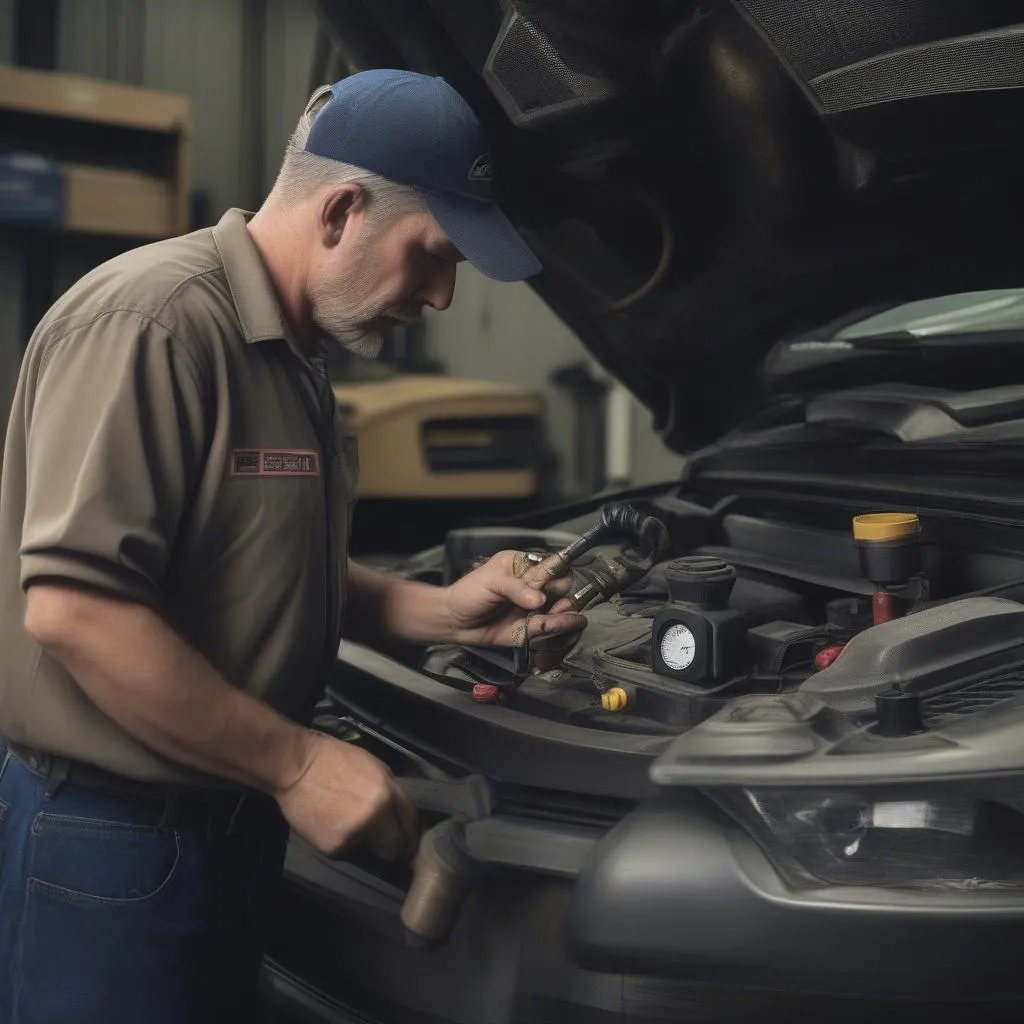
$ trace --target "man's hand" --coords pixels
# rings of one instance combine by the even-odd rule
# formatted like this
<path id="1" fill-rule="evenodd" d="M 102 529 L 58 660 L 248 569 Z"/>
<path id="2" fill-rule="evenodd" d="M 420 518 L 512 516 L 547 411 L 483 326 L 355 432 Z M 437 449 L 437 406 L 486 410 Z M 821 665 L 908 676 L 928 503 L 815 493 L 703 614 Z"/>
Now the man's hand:
<path id="1" fill-rule="evenodd" d="M 452 629 L 452 642 L 479 646 L 524 647 L 528 635 L 531 647 L 536 648 L 535 667 L 543 669 L 556 666 L 578 639 L 587 622 L 584 616 L 574 611 L 567 597 L 571 583 L 569 576 L 553 579 L 541 565 L 534 564 L 517 578 L 514 569 L 517 552 L 505 551 L 492 556 L 487 562 L 448 587 L 445 592 Z"/>
<path id="2" fill-rule="evenodd" d="M 291 827 L 325 856 L 338 857 L 361 842 L 380 857 L 395 861 L 412 859 L 419 841 L 417 814 L 407 796 L 386 765 L 361 749 L 316 732 L 310 732 L 309 759 L 301 775 L 277 798 L 281 811 Z"/>
<path id="3" fill-rule="evenodd" d="M 568 575 L 551 575 L 558 558 L 541 559 L 521 552 L 503 551 L 447 588 L 392 577 L 350 561 L 346 614 L 350 636 L 362 641 L 391 636 L 416 644 L 459 643 L 478 646 L 525 647 L 528 637 L 534 667 L 541 670 L 557 666 L 588 623 L 576 610 L 567 596 L 573 583 Z"/>

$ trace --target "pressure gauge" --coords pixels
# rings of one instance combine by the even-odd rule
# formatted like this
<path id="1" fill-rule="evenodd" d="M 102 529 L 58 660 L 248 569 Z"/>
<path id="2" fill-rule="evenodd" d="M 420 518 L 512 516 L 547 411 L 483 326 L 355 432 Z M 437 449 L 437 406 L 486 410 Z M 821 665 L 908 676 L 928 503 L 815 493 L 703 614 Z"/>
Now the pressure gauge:
<path id="1" fill-rule="evenodd" d="M 703 683 L 711 671 L 711 634 L 709 624 L 696 609 L 670 605 L 656 616 L 652 624 L 652 668 L 656 674 L 698 684 Z"/>
<path id="2" fill-rule="evenodd" d="M 697 641 L 692 630 L 685 624 L 681 622 L 674 622 L 662 633 L 660 643 L 660 653 L 662 662 L 670 669 L 680 672 L 690 667 L 693 662 L 697 652 Z"/>
<path id="3" fill-rule="evenodd" d="M 743 659 L 746 629 L 742 613 L 727 606 L 736 578 L 735 569 L 716 558 L 698 555 L 685 557 L 670 564 L 665 573 L 671 602 L 656 614 L 652 623 L 651 648 L 651 667 L 656 675 L 703 687 L 715 685 L 729 680 Z"/>

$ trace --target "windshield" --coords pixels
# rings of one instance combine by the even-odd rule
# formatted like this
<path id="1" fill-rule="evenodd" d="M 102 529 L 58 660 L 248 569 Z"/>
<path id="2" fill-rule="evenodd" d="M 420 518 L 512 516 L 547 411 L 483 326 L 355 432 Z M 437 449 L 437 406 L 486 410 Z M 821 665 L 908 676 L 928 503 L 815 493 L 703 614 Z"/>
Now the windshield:
<path id="1" fill-rule="evenodd" d="M 1024 328 L 1024 289 L 1012 289 L 965 293 L 907 303 L 873 315 L 846 326 L 832 335 L 833 340 L 850 340 L 897 333 L 903 333 L 918 337 L 980 333 Z"/>
<path id="2" fill-rule="evenodd" d="M 777 343 L 766 357 L 761 370 L 771 388 L 786 388 L 798 380 L 801 388 L 833 387 L 844 382 L 836 373 L 849 374 L 847 386 L 896 381 L 963 390 L 993 387 L 1024 379 L 1024 288 L 966 292 L 850 312 L 847 316 Z M 929 359 L 921 361 L 907 355 L 928 348 Z M 990 352 L 982 358 L 983 348 Z"/>

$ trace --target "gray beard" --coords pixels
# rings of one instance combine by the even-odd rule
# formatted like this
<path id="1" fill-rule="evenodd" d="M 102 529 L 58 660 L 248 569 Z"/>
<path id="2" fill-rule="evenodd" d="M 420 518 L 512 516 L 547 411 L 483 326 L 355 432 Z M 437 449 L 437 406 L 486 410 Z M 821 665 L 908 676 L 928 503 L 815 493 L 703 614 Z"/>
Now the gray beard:
<path id="1" fill-rule="evenodd" d="M 401 323 L 414 323 L 421 319 L 420 314 L 411 315 L 400 310 L 364 308 L 353 311 L 344 293 L 337 289 L 326 295 L 312 294 L 311 299 L 311 312 L 314 323 L 326 338 L 353 354 L 369 360 L 376 359 L 380 354 L 384 341 L 384 332 L 360 326 L 378 317 L 386 315 Z"/>
<path id="2" fill-rule="evenodd" d="M 312 317 L 315 324 L 326 338 L 352 354 L 370 360 L 376 359 L 380 354 L 384 341 L 383 332 L 364 329 L 353 325 L 353 318 L 326 308 L 324 303 L 313 301 Z"/>
<path id="3" fill-rule="evenodd" d="M 352 332 L 352 335 L 347 337 L 334 334 L 328 334 L 328 338 L 349 352 L 361 358 L 369 360 L 374 360 L 378 358 L 382 350 L 385 338 L 381 332 Z"/>

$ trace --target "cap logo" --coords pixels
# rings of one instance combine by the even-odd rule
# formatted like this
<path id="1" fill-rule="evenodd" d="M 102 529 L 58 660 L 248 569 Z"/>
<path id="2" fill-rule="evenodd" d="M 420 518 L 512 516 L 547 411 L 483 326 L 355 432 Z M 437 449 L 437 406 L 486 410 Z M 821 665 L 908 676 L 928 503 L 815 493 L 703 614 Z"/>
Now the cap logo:
<path id="1" fill-rule="evenodd" d="M 470 168 L 467 176 L 470 181 L 490 182 L 493 180 L 491 159 L 490 155 L 485 153 L 476 158 Z"/>

